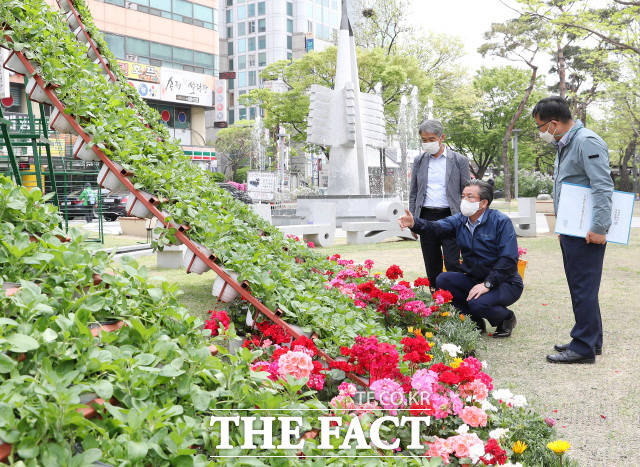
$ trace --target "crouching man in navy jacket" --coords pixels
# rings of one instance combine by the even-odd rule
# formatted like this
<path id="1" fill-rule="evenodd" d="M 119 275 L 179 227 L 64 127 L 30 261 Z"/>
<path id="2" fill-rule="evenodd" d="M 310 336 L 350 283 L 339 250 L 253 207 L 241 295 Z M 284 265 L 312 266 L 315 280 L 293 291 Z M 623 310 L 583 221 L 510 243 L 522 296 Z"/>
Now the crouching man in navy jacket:
<path id="1" fill-rule="evenodd" d="M 497 326 L 493 337 L 509 337 L 516 324 L 515 314 L 507 308 L 518 300 L 523 290 L 523 282 L 517 271 L 518 247 L 514 228 L 508 216 L 489 207 L 493 199 L 493 188 L 489 183 L 472 179 L 465 187 L 462 194 L 461 213 L 436 221 L 429 221 L 415 217 L 408 211 L 398 220 L 402 228 L 409 227 L 413 233 L 441 238 L 451 236 L 455 237 L 463 259 L 459 272 L 445 272 L 439 275 L 436 282 L 438 288 L 448 290 L 452 293 L 454 306 L 474 320 L 481 331 L 485 331 L 484 318 L 493 326 Z"/>

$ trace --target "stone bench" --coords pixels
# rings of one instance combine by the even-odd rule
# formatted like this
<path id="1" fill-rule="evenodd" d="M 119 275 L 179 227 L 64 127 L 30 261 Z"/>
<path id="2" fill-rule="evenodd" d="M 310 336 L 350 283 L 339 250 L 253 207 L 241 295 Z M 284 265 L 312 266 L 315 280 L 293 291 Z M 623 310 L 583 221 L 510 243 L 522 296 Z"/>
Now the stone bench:
<path id="1" fill-rule="evenodd" d="M 335 240 L 336 222 L 336 203 L 323 203 L 314 207 L 314 209 L 299 209 L 297 212 L 300 218 L 308 222 L 305 224 L 285 225 L 277 226 L 279 230 L 285 234 L 300 236 L 307 242 L 311 241 L 317 246 L 324 247 L 328 247 L 332 246 Z"/>
<path id="2" fill-rule="evenodd" d="M 347 244 L 364 244 L 377 243 L 392 237 L 398 237 L 410 240 L 414 240 L 409 229 L 402 230 L 399 226 L 397 221 L 381 221 L 379 222 L 343 222 L 342 229 L 347 233 Z"/>

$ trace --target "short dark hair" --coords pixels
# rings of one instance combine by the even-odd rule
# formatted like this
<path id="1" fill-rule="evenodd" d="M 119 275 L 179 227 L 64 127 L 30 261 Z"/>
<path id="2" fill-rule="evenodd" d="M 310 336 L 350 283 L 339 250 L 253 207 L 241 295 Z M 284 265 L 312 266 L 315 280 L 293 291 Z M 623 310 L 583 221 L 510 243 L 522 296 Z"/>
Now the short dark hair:
<path id="1" fill-rule="evenodd" d="M 487 182 L 477 179 L 471 179 L 464 187 L 473 186 L 478 186 L 480 190 L 479 189 L 479 194 L 480 200 L 487 200 L 488 202 L 487 207 L 490 206 L 493 200 L 493 186 Z"/>
<path id="2" fill-rule="evenodd" d="M 534 117 L 538 116 L 539 119 L 545 121 L 552 120 L 557 120 L 561 122 L 566 122 L 572 119 L 571 111 L 565 99 L 559 96 L 552 96 L 540 100 L 535 106 L 532 111 L 532 116 Z"/>

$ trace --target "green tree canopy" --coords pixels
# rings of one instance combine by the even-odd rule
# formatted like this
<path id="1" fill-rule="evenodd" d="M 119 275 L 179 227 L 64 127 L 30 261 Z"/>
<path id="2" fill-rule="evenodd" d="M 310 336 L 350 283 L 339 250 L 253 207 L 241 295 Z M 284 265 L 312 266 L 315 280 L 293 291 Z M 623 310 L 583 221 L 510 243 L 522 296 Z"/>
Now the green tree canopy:
<path id="1" fill-rule="evenodd" d="M 254 145 L 252 135 L 254 121 L 242 120 L 229 127 L 219 131 L 215 143 L 218 160 L 221 166 L 225 168 L 224 173 L 228 179 L 235 179 L 237 171 L 242 167 L 249 165 L 250 159 Z"/>

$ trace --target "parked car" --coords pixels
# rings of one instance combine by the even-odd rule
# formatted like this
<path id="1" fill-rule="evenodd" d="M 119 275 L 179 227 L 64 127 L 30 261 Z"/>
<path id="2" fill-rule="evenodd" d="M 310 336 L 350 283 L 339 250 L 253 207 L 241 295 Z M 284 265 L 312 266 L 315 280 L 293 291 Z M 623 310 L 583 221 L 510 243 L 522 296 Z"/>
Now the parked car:
<path id="1" fill-rule="evenodd" d="M 82 190 L 77 190 L 67 194 L 66 199 L 60 203 L 60 211 L 63 216 L 66 214 L 70 219 L 76 217 L 93 218 L 97 218 L 99 213 L 99 205 L 97 199 L 94 204 L 88 205 L 84 204 L 84 200 L 81 195 Z M 126 215 L 126 205 L 128 198 L 127 194 L 110 193 L 109 190 L 101 189 L 102 199 L 102 214 L 107 221 L 115 221 L 118 217 Z"/>

